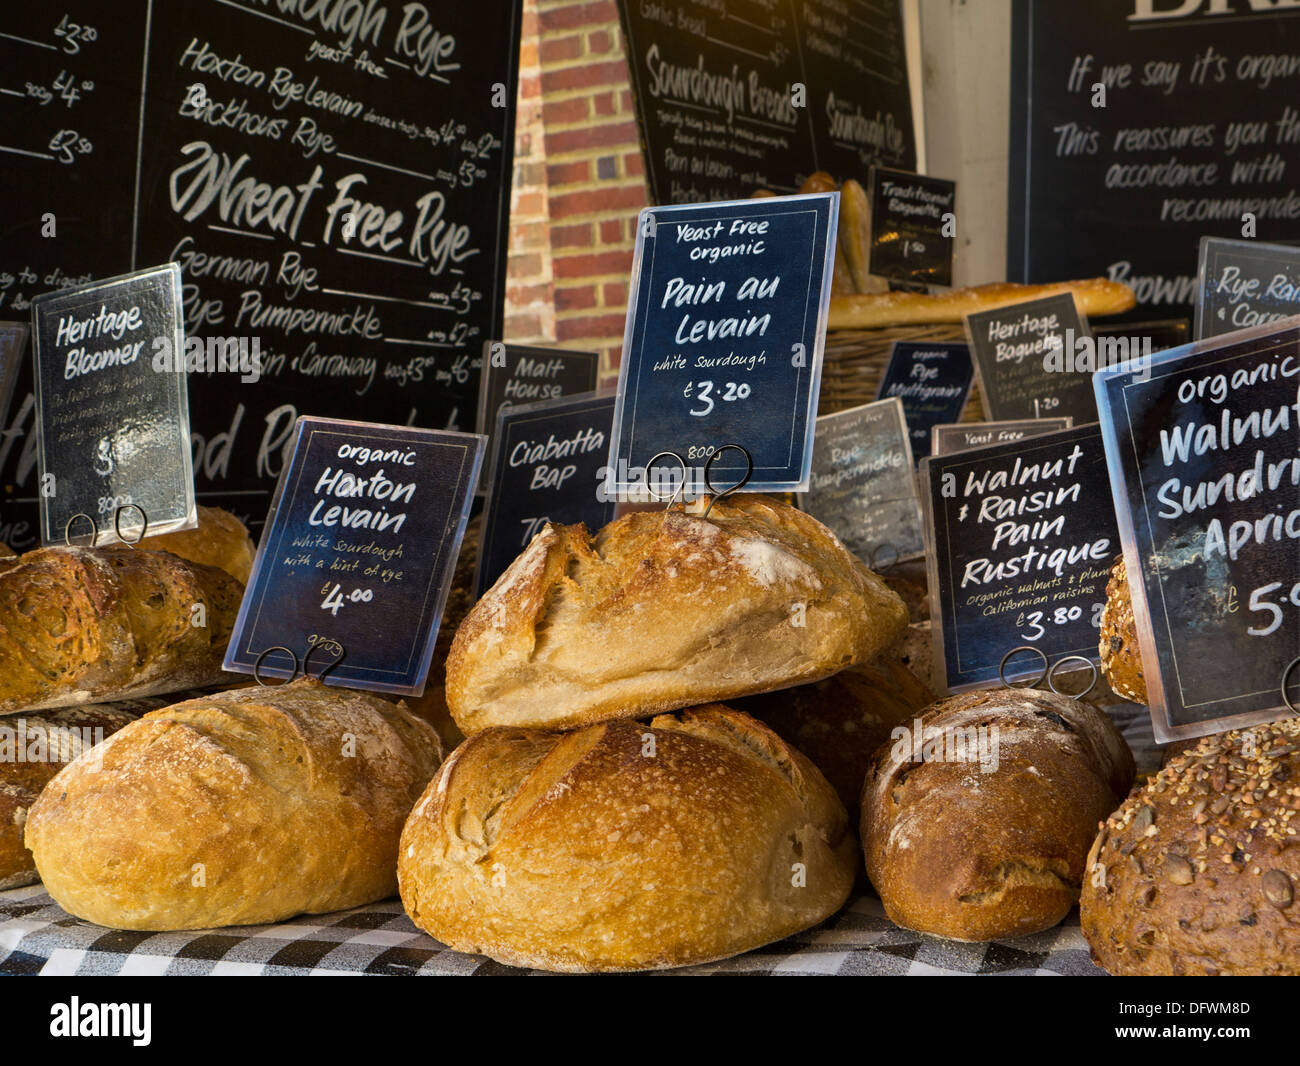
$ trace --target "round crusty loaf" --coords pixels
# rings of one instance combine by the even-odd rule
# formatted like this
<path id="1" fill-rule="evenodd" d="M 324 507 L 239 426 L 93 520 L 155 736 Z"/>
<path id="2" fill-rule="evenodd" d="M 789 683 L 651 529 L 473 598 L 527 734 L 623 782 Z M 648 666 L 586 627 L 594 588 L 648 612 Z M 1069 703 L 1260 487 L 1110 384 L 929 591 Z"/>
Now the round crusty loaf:
<path id="1" fill-rule="evenodd" d="M 255 548 L 247 529 L 237 517 L 224 509 L 197 506 L 197 528 L 147 537 L 140 545 L 141 549 L 165 551 L 192 562 L 219 568 L 232 576 L 242 585 L 247 585 L 255 555 Z"/>
<path id="2" fill-rule="evenodd" d="M 457 950 L 485 955 L 507 964 L 570 972 L 622 971 L 675 967 L 730 956 L 797 932 L 825 919 L 843 905 L 854 880 L 857 851 L 836 793 L 809 761 L 747 715 L 714 705 L 640 722 L 617 720 L 567 733 L 498 729 L 474 735 L 452 753 L 411 814 L 403 833 L 398 870 L 403 905 L 416 925 Z"/>
<path id="3" fill-rule="evenodd" d="M 1147 693 L 1125 563 L 1122 555 L 1112 567 L 1106 590 L 1107 596 L 1101 617 L 1099 651 L 1102 673 L 1113 691 L 1122 698 L 1146 705 Z"/>
<path id="4" fill-rule="evenodd" d="M 0 890 L 18 887 L 38 881 L 32 856 L 22 841 L 28 813 L 44 786 L 65 765 L 138 717 L 139 712 L 131 713 L 129 702 L 117 705 L 95 705 L 0 717 Z"/>
<path id="5" fill-rule="evenodd" d="M 1081 901 L 1081 925 L 1095 960 L 1110 973 L 1128 975 L 1300 975 L 1300 720 L 1293 719 L 1201 739 L 1196 747 L 1176 757 L 1113 813 L 1092 845 Z"/>
<path id="6" fill-rule="evenodd" d="M 636 511 L 619 518 L 591 538 L 583 527 L 546 525 L 460 625 L 447 662 L 447 699 L 452 716 L 466 736 L 488 727 L 566 728 L 616 717 L 638 717 L 814 681 L 871 658 L 894 642 L 908 621 L 904 603 L 814 518 L 768 497 L 751 495 L 719 499 L 706 519 L 702 500 L 683 510 Z"/>
<path id="7" fill-rule="evenodd" d="M 934 701 L 934 694 L 897 659 L 883 657 L 870 664 L 850 668 L 814 684 L 744 698 L 733 703 L 734 709 L 753 715 L 810 759 L 831 783 L 847 810 L 852 827 L 858 824 L 863 779 L 878 747 L 889 738 L 891 729 L 901 723 L 911 726 L 912 717 Z"/>
<path id="8" fill-rule="evenodd" d="M 398 706 L 371 695 L 300 680 L 286 686 L 241 688 L 180 703 L 144 716 L 64 768 L 44 789 L 28 818 L 26 840 L 49 894 L 70 914 L 116 929 L 168 930 L 262 923 L 361 905 L 394 894 L 397 845 L 403 821 L 438 764 L 441 752 L 433 729 Z"/>
<path id="9" fill-rule="evenodd" d="M 1050 693 L 1022 688 L 963 693 L 934 705 L 921 717 L 921 745 L 900 739 L 881 747 L 864 785 L 861 831 L 867 872 L 891 920 L 904 927 L 956 940 L 981 941 L 1039 932 L 1060 922 L 1077 900 L 1087 852 L 1097 826 L 1125 795 L 1135 774 L 1131 752 L 1107 716 L 1090 705 Z"/>

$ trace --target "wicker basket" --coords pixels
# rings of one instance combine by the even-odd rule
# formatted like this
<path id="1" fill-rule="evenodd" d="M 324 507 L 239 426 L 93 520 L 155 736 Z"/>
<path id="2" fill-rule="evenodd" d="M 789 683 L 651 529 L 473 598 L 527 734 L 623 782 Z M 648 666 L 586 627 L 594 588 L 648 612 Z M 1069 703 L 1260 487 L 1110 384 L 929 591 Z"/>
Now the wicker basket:
<path id="1" fill-rule="evenodd" d="M 961 342 L 966 339 L 962 324 L 938 324 L 932 325 L 832 331 L 827 333 L 819 401 L 819 414 L 830 414 L 874 401 L 893 345 L 896 341 L 919 342 Z M 973 386 L 961 421 L 983 421 L 983 410 L 977 381 Z"/>

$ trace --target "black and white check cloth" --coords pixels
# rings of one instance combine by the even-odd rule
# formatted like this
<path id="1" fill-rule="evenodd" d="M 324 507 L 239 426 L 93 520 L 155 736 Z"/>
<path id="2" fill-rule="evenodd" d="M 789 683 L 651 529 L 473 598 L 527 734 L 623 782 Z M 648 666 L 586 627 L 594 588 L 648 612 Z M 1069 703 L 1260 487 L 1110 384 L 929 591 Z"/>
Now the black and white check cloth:
<path id="1" fill-rule="evenodd" d="M 177 933 L 117 932 L 69 916 L 37 885 L 0 893 L 0 974 L 109 975 L 302 974 L 447 975 L 532 973 L 452 950 L 416 929 L 396 899 L 329 915 L 301 917 L 275 925 Z M 673 970 L 665 974 L 836 975 L 1100 975 L 1104 972 L 1092 965 L 1075 909 L 1059 927 L 1035 935 L 974 945 L 952 942 L 901 929 L 885 918 L 881 902 L 872 895 L 857 895 L 838 914 L 813 929 L 749 953 L 715 963 Z M 1160 762 L 1146 709 L 1126 703 L 1105 707 L 1133 749 L 1139 773 L 1152 772 Z"/>

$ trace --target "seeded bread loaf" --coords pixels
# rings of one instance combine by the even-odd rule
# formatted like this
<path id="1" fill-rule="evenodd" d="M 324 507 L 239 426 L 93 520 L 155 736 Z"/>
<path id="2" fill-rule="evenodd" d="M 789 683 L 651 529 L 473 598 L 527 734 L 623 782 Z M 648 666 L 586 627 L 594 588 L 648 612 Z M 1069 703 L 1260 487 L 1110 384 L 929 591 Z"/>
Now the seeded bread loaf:
<path id="1" fill-rule="evenodd" d="M 1106 590 L 1107 598 L 1102 612 L 1099 641 L 1099 651 L 1102 673 L 1113 691 L 1122 698 L 1141 704 L 1147 704 L 1147 692 L 1127 576 L 1125 562 L 1122 555 L 1112 567 Z"/>
<path id="2" fill-rule="evenodd" d="M 715 705 L 639 722 L 616 720 L 565 733 L 500 728 L 477 733 L 453 752 L 411 813 L 402 835 L 398 872 L 403 906 L 415 924 L 450 947 L 512 964 L 572 973 L 678 967 L 734 955 L 824 921 L 844 903 L 853 884 L 857 852 L 844 812 L 832 788 L 808 760 L 750 717 Z"/>
<path id="3" fill-rule="evenodd" d="M 0 562 L 0 714 L 174 692 L 217 684 L 229 678 L 220 667 L 242 595 L 242 586 L 224 571 L 185 560 L 165 552 L 116 546 L 100 548 L 64 547 L 42 548 Z"/>
<path id="4" fill-rule="evenodd" d="M 616 519 L 592 538 L 582 526 L 546 526 L 470 612 L 457 632 L 447 664 L 447 700 L 452 715 L 465 735 L 493 726 L 568 728 L 613 717 L 637 717 L 817 680 L 871 659 L 895 641 L 908 621 L 904 603 L 814 518 L 765 496 L 747 495 L 719 500 L 705 519 L 703 500 L 683 511 L 637 511 Z"/>
<path id="5" fill-rule="evenodd" d="M 1300 975 L 1300 749 L 1300 720 L 1290 720 L 1202 738 L 1194 747 L 1173 759 L 1109 817 L 1091 848 L 1081 902 L 1081 925 L 1095 960 L 1110 973 L 1128 975 Z"/>
<path id="6" fill-rule="evenodd" d="M 891 920 L 904 927 L 955 940 L 982 941 L 1034 933 L 1058 924 L 1077 901 L 1087 853 L 1099 822 L 1118 805 L 1133 781 L 1134 763 L 1126 743 L 1104 713 L 1087 704 L 1038 690 L 1007 689 L 962 693 L 934 705 L 922 715 L 920 729 L 881 747 L 864 783 L 861 829 L 867 873 Z"/>
<path id="7" fill-rule="evenodd" d="M 297 914 L 335 911 L 382 899 L 395 893 L 397 845 L 404 820 L 439 763 L 441 752 L 434 730 L 397 703 L 304 678 L 285 686 L 240 688 L 184 702 L 145 715 L 60 771 L 42 792 L 27 819 L 26 839 L 48 893 L 70 914 L 113 928 L 149 930 L 189 929 L 275 922 Z"/>

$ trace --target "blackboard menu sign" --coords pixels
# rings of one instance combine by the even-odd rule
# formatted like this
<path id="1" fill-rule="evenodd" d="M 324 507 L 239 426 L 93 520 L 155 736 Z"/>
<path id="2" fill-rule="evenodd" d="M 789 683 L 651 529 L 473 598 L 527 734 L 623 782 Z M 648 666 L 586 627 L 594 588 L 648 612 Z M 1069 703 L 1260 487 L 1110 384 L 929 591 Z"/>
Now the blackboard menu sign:
<path id="1" fill-rule="evenodd" d="M 1090 322 L 1090 327 L 1096 340 L 1099 356 L 1110 356 L 1110 350 L 1115 348 L 1117 342 L 1126 342 L 1127 348 L 1122 347 L 1114 353 L 1120 358 L 1108 358 L 1104 360 L 1106 366 L 1116 365 L 1137 354 L 1147 355 L 1186 343 L 1192 338 L 1188 319 L 1165 319 L 1139 322 L 1118 322 L 1102 323 Z"/>
<path id="2" fill-rule="evenodd" d="M 305 670 L 314 675 L 338 660 L 323 679 L 329 684 L 407 695 L 423 693 L 436 637 L 469 512 L 485 444 L 481 435 L 305 417 L 295 423 L 292 454 L 277 486 L 224 663 L 225 670 L 288 678 L 317 645 Z"/>
<path id="3" fill-rule="evenodd" d="M 932 426 L 931 455 L 945 455 L 993 445 L 1025 440 L 1070 428 L 1074 421 L 1068 417 L 976 423 L 946 424 Z"/>
<path id="4" fill-rule="evenodd" d="M 296 415 L 365 416 L 386 423 L 469 428 L 474 422 L 482 341 L 501 334 L 521 6 L 514 0 L 490 0 L 474 5 L 383 0 L 295 3 L 263 0 L 68 0 L 57 5 L 7 3 L 0 6 L 6 229 L 0 256 L 0 317 L 19 317 L 35 294 L 169 260 L 181 265 L 187 335 L 222 344 L 234 339 L 257 346 L 262 366 L 255 383 L 207 370 L 191 371 L 195 473 L 200 497 L 258 525 L 291 445 Z M 23 381 L 0 450 L 0 485 L 14 486 L 7 502 L 35 499 L 33 411 Z M 4 508 L 19 547 L 26 508 Z"/>
<path id="5" fill-rule="evenodd" d="M 760 188 L 779 193 L 794 193 L 809 174 L 822 169 L 841 179 L 864 176 L 873 163 L 914 170 L 916 156 L 900 0 L 765 0 L 735 4 L 700 3 L 695 0 L 620 0 L 619 5 L 652 200 L 659 205 L 745 198 Z"/>
<path id="6" fill-rule="evenodd" d="M 95 543 L 155 533 L 194 527 L 196 519 L 178 267 L 171 264 L 118 278 L 42 295 L 33 302 L 42 542 L 48 545 L 91 534 L 90 524 L 73 516 L 88 516 L 95 526 Z"/>
<path id="7" fill-rule="evenodd" d="M 1203 235 L 1276 241 L 1300 240 L 1300 206 L 1294 186 L 1300 163 L 1300 102 L 1292 57 L 1300 52 L 1300 8 L 1293 4 L 1216 0 L 1097 0 L 1066 4 L 1055 0 L 1014 0 L 1012 8 L 1012 62 L 1007 275 L 1010 281 L 1037 282 L 1104 276 L 1132 286 L 1140 307 L 1133 313 L 1191 315 L 1196 289 L 1197 243 Z"/>
<path id="8" fill-rule="evenodd" d="M 1201 242 L 1196 307 L 1196 338 L 1201 339 L 1279 321 L 1300 313 L 1300 247 L 1204 237 Z"/>
<path id="9" fill-rule="evenodd" d="M 910 435 L 912 452 L 917 462 L 929 451 L 932 426 L 953 422 L 960 418 L 969 395 L 974 373 L 969 346 L 958 342 L 918 342 L 898 341 L 893 344 L 890 357 L 878 388 L 877 399 L 897 398 L 901 400 Z"/>
<path id="10" fill-rule="evenodd" d="M 704 464 L 726 445 L 738 445 L 749 451 L 753 466 L 750 491 L 790 491 L 807 487 L 834 255 L 838 193 L 647 209 L 640 213 L 609 467 L 609 491 L 621 499 L 644 493 L 647 466 L 656 455 L 667 450 L 682 456 L 695 490 L 703 489 Z M 747 472 L 744 457 L 732 448 L 721 454 L 709 473 L 718 488 L 737 482 Z"/>
<path id="11" fill-rule="evenodd" d="M 926 561 L 938 608 L 932 624 L 941 679 L 950 690 L 999 684 L 999 665 L 1011 649 L 1027 645 L 1040 650 L 1052 665 L 1068 655 L 1098 660 L 1098 631 L 1109 569 L 1119 547 L 1100 429 L 1094 424 L 1008 444 L 926 459 L 921 466 L 927 483 L 923 495 L 931 553 Z M 1042 660 L 1023 652 L 1007 662 L 1003 675 L 1010 680 L 1041 673 Z"/>
<path id="12" fill-rule="evenodd" d="M 1300 676 L 1283 674 L 1300 652 L 1300 452 L 1297 447 L 1297 389 L 1300 384 L 1300 318 L 1160 353 L 1143 372 L 1120 368 L 1097 374 L 1096 387 L 1154 728 L 1158 741 L 1195 736 L 1270 720 L 1284 715 L 1283 685 L 1293 704 L 1300 700 Z"/>
<path id="13" fill-rule="evenodd" d="M 29 331 L 25 323 L 0 321 L 0 425 L 7 415 L 19 374 L 22 367 Z"/>
<path id="14" fill-rule="evenodd" d="M 499 341 L 484 342 L 478 406 L 478 433 L 489 433 L 501 408 L 517 404 L 535 404 L 596 390 L 599 367 L 599 353 L 512 344 Z"/>
<path id="15" fill-rule="evenodd" d="M 584 523 L 593 533 L 613 519 L 616 503 L 599 491 L 607 458 L 615 397 L 578 396 L 548 402 L 506 407 L 499 410 L 492 438 L 489 493 L 484 510 L 476 583 L 479 597 L 492 586 L 548 520 L 560 524 Z"/>
<path id="16" fill-rule="evenodd" d="M 980 376 L 982 401 L 989 420 L 1016 420 L 1068 415 L 1080 424 L 1097 420 L 1091 386 L 1091 374 L 1096 368 L 1096 349 L 1085 318 L 1079 312 L 1072 293 L 1065 293 L 967 315 L 966 331 Z"/>
<path id="17" fill-rule="evenodd" d="M 943 179 L 881 167 L 873 167 L 870 176 L 871 230 L 869 252 L 870 274 L 909 283 L 923 290 L 930 285 L 951 286 L 955 240 L 955 183 Z"/>
<path id="18" fill-rule="evenodd" d="M 810 488 L 800 496 L 800 507 L 831 529 L 849 549 L 872 568 L 886 568 L 898 561 L 919 557 L 924 551 L 909 436 L 901 401 L 890 398 L 818 418 Z"/>

